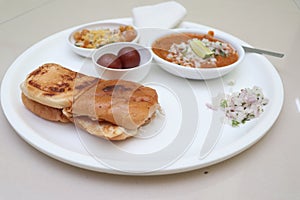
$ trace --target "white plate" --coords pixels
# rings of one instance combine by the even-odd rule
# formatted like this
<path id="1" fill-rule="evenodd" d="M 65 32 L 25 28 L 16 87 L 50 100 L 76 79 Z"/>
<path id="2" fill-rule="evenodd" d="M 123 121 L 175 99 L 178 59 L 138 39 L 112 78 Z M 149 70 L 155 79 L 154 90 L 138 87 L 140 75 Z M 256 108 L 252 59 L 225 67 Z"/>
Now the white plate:
<path id="1" fill-rule="evenodd" d="M 154 63 L 148 76 L 143 83 L 155 88 L 159 95 L 159 100 L 165 112 L 165 118 L 159 116 L 154 123 L 149 124 L 145 131 L 137 137 L 122 142 L 112 143 L 92 136 L 82 131 L 77 130 L 73 124 L 63 124 L 46 121 L 34 115 L 25 108 L 21 102 L 19 85 L 25 78 L 27 74 L 39 66 L 47 62 L 55 62 L 71 69 L 83 72 L 92 75 L 96 74 L 90 60 L 82 58 L 71 51 L 66 42 L 67 37 L 73 29 L 72 28 L 53 35 L 39 42 L 20 55 L 8 70 L 2 82 L 1 93 L 1 101 L 4 112 L 9 122 L 19 135 L 31 145 L 49 156 L 69 164 L 83 168 L 107 173 L 133 175 L 153 175 L 177 173 L 197 169 L 217 163 L 233 156 L 248 148 L 264 136 L 275 122 L 281 110 L 283 102 L 283 86 L 280 78 L 274 67 L 264 56 L 253 54 L 246 54 L 242 66 L 222 78 L 224 85 L 221 90 L 225 92 L 238 91 L 242 88 L 257 86 L 261 87 L 265 95 L 270 101 L 261 117 L 251 121 L 238 128 L 233 128 L 224 124 L 221 138 L 211 153 L 203 159 L 199 159 L 199 153 L 211 122 L 212 112 L 205 105 L 211 101 L 211 92 L 208 86 L 213 85 L 216 80 L 204 81 L 190 81 L 176 77 L 162 70 Z M 188 22 L 182 22 L 179 27 L 190 28 L 208 28 L 204 26 Z M 131 23 L 131 18 L 117 19 L 121 23 Z M 141 34 L 141 41 L 145 41 L 148 34 Z M 235 85 L 231 86 L 226 83 L 235 80 Z"/>

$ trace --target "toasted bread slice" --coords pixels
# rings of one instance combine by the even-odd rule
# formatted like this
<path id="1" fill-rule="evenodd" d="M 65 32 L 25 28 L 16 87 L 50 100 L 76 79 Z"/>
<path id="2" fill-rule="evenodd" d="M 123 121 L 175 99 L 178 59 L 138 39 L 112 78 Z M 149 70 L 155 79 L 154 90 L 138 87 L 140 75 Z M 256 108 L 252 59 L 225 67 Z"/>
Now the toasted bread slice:
<path id="1" fill-rule="evenodd" d="M 75 99 L 70 112 L 75 116 L 88 116 L 93 119 L 106 121 L 118 125 L 127 129 L 136 129 L 145 123 L 155 112 L 159 107 L 158 100 L 158 96 L 155 90 L 137 83 L 121 80 L 108 80 L 99 82 L 95 86 L 88 89 Z"/>
<path id="2" fill-rule="evenodd" d="M 27 98 L 22 92 L 21 97 L 23 103 L 27 109 L 36 115 L 44 119 L 55 122 L 71 123 L 72 122 L 79 128 L 86 131 L 92 135 L 114 141 L 124 140 L 137 134 L 139 132 L 136 130 L 127 130 L 119 126 L 111 124 L 111 123 L 103 121 L 94 121 L 87 117 L 83 117 L 69 118 L 64 114 L 62 109 L 55 108 L 44 105 Z"/>
<path id="3" fill-rule="evenodd" d="M 61 109 L 55 108 L 41 104 L 32 100 L 28 98 L 22 93 L 21 96 L 22 101 L 26 108 L 33 113 L 42 118 L 50 121 L 61 122 L 67 123 L 71 121 L 63 114 Z"/>
<path id="4" fill-rule="evenodd" d="M 29 97 L 28 98 L 45 105 L 55 108 L 61 109 L 72 105 L 73 98 L 85 89 L 89 87 L 93 84 L 98 81 L 96 78 L 87 76 L 81 74 L 63 67 L 60 65 L 53 63 L 48 63 L 41 66 L 29 74 L 26 79 L 21 85 L 21 89 L 25 96 Z"/>
<path id="5" fill-rule="evenodd" d="M 137 134 L 139 130 L 129 130 L 119 126 L 103 121 L 95 121 L 90 119 L 89 117 L 81 116 L 82 117 L 77 117 L 73 119 L 72 120 L 76 127 L 86 131 L 92 135 L 103 138 L 108 140 L 117 141 L 124 140 Z"/>
<path id="6" fill-rule="evenodd" d="M 51 121 L 68 122 L 72 122 L 77 126 L 93 135 L 111 140 L 123 140 L 138 133 L 138 128 L 148 122 L 159 107 L 157 94 L 155 90 L 134 82 L 119 80 L 103 80 L 78 73 L 53 63 L 47 63 L 30 73 L 21 85 L 23 103 L 30 111 L 43 118 Z"/>

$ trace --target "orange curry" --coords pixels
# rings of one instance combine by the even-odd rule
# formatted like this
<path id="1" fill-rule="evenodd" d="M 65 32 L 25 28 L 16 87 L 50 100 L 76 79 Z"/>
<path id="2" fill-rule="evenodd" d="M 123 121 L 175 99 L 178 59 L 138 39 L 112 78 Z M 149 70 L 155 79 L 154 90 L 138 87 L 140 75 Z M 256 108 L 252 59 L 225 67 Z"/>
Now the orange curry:
<path id="1" fill-rule="evenodd" d="M 152 48 L 153 52 L 160 57 L 170 62 L 180 65 L 188 67 L 199 68 L 204 68 L 221 67 L 229 65 L 237 61 L 239 57 L 237 52 L 230 44 L 220 40 L 216 39 L 213 31 L 209 31 L 207 34 L 187 33 L 177 33 L 165 36 L 157 40 L 153 43 Z M 201 40 L 213 53 L 210 57 L 205 59 L 201 58 L 194 53 L 189 46 L 189 41 L 195 38 Z"/>

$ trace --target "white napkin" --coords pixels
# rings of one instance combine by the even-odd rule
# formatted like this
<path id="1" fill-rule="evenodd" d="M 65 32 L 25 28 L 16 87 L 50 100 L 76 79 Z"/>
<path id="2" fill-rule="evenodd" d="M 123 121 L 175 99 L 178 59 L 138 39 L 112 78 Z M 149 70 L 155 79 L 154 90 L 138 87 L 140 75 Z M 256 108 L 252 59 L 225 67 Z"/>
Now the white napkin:
<path id="1" fill-rule="evenodd" d="M 174 1 L 169 1 L 167 2 L 160 3 L 158 4 L 145 6 L 133 8 L 132 10 L 133 18 L 133 22 L 136 27 L 145 28 L 173 28 L 182 21 L 183 18 L 186 14 L 186 9 L 180 4 Z"/>

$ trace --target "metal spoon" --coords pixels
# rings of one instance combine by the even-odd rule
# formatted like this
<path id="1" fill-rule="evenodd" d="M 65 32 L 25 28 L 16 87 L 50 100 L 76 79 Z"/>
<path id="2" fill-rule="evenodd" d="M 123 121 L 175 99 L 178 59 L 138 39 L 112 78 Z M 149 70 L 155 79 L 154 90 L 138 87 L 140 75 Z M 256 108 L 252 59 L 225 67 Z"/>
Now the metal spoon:
<path id="1" fill-rule="evenodd" d="M 264 54 L 277 57 L 281 58 L 285 55 L 284 54 L 270 51 L 259 49 L 249 47 L 243 46 L 242 46 L 245 51 L 245 52 L 254 53 Z"/>

